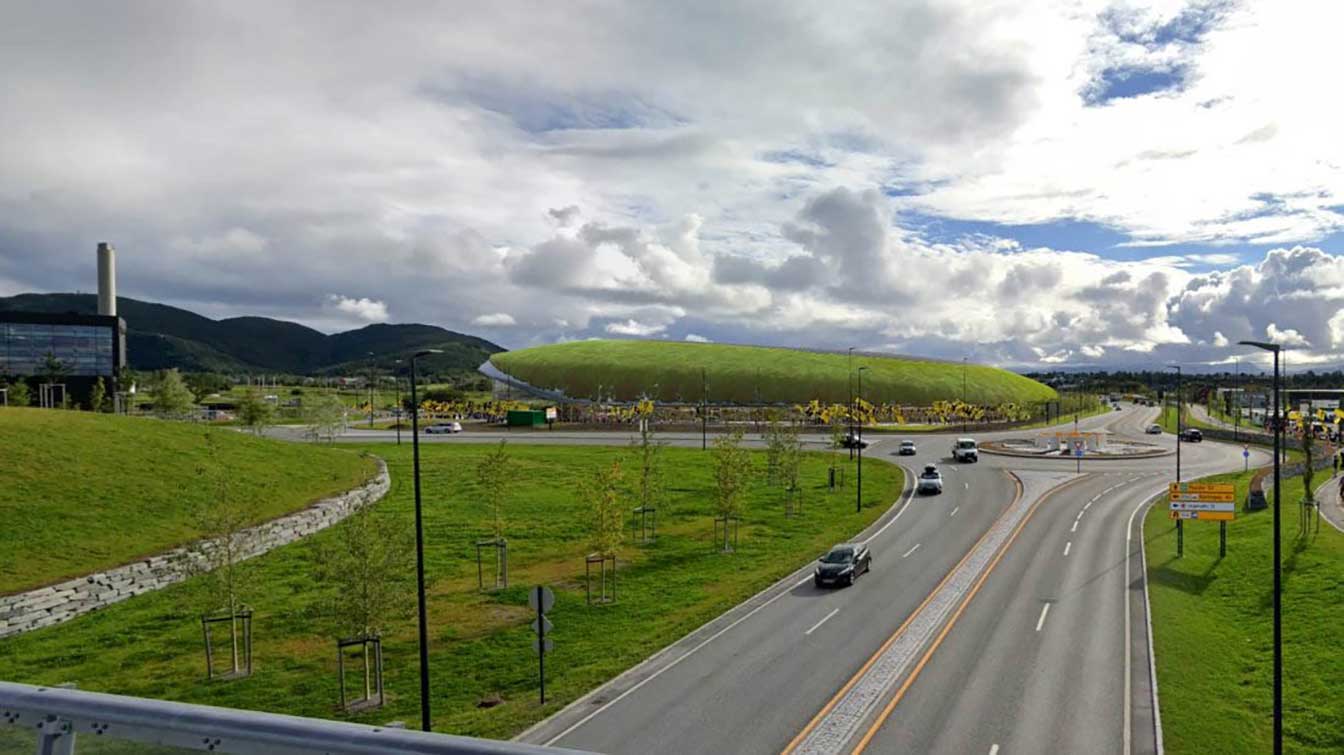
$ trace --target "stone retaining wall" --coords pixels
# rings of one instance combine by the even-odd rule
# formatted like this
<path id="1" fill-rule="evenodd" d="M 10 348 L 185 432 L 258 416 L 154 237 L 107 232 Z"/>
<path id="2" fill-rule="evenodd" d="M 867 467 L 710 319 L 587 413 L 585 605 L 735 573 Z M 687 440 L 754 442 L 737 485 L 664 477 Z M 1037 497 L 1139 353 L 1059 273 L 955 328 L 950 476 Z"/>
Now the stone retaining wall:
<path id="1" fill-rule="evenodd" d="M 185 579 L 182 562 L 191 557 L 190 547 L 183 546 L 161 554 L 105 571 L 13 595 L 0 597 L 0 638 L 56 624 L 143 593 L 158 589 Z M 378 459 L 379 470 L 373 479 L 361 486 L 339 495 L 321 500 L 302 510 L 252 527 L 248 539 L 254 545 L 243 557 L 249 558 L 294 541 L 337 523 L 355 511 L 381 499 L 390 488 L 390 480 L 385 463 Z"/>

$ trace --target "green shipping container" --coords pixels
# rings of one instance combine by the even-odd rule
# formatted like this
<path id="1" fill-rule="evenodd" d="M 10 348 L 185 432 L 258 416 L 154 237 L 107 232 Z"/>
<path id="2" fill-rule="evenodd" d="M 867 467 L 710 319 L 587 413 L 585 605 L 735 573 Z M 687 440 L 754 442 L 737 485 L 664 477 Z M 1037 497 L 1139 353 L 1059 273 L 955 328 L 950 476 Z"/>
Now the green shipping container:
<path id="1" fill-rule="evenodd" d="M 511 427 L 515 426 L 526 427 L 538 427 L 546 425 L 546 416 L 544 411 L 540 410 L 512 410 L 507 413 L 507 425 Z"/>

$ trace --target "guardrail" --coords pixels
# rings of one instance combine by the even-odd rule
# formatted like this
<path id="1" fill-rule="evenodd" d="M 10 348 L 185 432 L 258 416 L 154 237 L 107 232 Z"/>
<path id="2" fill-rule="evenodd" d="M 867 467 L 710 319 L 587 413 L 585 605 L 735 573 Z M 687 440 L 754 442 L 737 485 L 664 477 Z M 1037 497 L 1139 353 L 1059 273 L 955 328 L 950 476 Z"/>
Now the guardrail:
<path id="1" fill-rule="evenodd" d="M 39 755 L 73 755 L 83 741 L 99 740 L 99 751 L 115 743 L 127 743 L 126 752 L 140 751 L 130 746 L 130 742 L 177 749 L 249 754 L 272 753 L 294 755 L 359 755 L 390 752 L 447 755 L 553 755 L 579 752 L 518 743 L 415 731 L 391 726 L 376 726 L 83 691 L 73 689 L 0 682 L 0 751 L 11 751 L 15 744 L 26 739 Z"/>

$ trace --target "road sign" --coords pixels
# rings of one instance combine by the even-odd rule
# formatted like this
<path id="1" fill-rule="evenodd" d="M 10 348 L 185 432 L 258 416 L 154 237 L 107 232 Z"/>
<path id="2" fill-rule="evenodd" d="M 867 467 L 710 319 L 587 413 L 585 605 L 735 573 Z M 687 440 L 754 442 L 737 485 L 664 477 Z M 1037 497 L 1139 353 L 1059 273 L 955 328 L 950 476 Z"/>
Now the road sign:
<path id="1" fill-rule="evenodd" d="M 535 638 L 532 644 L 535 651 L 539 653 L 543 652 L 548 653 L 553 651 L 553 640 L 550 638 Z"/>
<path id="2" fill-rule="evenodd" d="M 534 620 L 531 624 L 531 629 L 536 633 L 540 635 L 545 635 L 550 633 L 553 629 L 553 625 L 548 618 L 543 615 L 540 619 Z"/>
<path id="3" fill-rule="evenodd" d="M 1218 493 L 1185 493 L 1173 494 L 1169 496 L 1169 500 L 1173 502 L 1219 502 L 1230 503 L 1235 501 L 1234 493 L 1230 492 L 1220 492 Z"/>
<path id="4" fill-rule="evenodd" d="M 544 613 L 549 612 L 553 606 L 555 598 L 553 592 L 550 588 L 538 586 L 532 589 L 529 593 L 529 606 L 532 610 Z"/>
<path id="5" fill-rule="evenodd" d="M 1244 446 L 1242 454 L 1244 458 L 1249 458 L 1250 454 L 1249 448 Z"/>
<path id="6" fill-rule="evenodd" d="M 1234 512 L 1236 503 L 1231 502 L 1213 502 L 1201 501 L 1197 502 L 1185 501 L 1171 501 L 1168 508 L 1173 511 L 1217 511 Z"/>
<path id="7" fill-rule="evenodd" d="M 1229 511 L 1172 511 L 1168 513 L 1171 520 L 1187 520 L 1218 521 L 1222 522 L 1235 520 L 1235 512 Z"/>
<path id="8" fill-rule="evenodd" d="M 1234 483 L 1181 483 L 1173 482 L 1169 484 L 1169 490 L 1171 494 L 1182 493 L 1233 493 L 1235 489 Z"/>

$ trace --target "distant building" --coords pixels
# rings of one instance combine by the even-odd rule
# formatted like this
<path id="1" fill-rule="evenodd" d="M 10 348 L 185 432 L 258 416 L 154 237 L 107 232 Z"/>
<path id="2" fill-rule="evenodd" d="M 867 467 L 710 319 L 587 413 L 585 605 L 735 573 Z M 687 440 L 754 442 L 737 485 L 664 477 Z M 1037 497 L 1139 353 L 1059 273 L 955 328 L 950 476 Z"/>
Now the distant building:
<path id="1" fill-rule="evenodd" d="M 106 243 L 98 246 L 99 289 L 99 315 L 0 311 L 0 381 L 7 382 L 22 378 L 28 383 L 34 405 L 58 405 L 68 402 L 88 406 L 90 395 L 98 379 L 102 377 L 107 398 L 115 400 L 122 387 L 117 384 L 117 377 L 126 363 L 126 324 L 115 312 L 114 252 Z"/>

